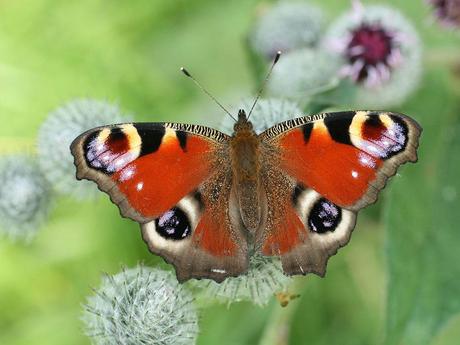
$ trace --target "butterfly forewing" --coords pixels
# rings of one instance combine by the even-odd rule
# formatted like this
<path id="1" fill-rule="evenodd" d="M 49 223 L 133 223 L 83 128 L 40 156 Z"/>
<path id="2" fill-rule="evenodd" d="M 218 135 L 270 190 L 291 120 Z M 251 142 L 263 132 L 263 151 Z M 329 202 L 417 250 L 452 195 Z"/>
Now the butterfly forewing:
<path id="1" fill-rule="evenodd" d="M 305 185 L 310 187 L 340 206 L 357 210 L 375 201 L 379 190 L 383 187 L 388 177 L 394 175 L 398 167 L 405 162 L 417 160 L 417 150 L 421 128 L 415 121 L 405 115 L 386 112 L 351 111 L 347 112 L 327 113 L 290 120 L 279 124 L 261 133 L 261 140 L 277 149 L 279 159 L 276 161 L 286 173 Z"/>

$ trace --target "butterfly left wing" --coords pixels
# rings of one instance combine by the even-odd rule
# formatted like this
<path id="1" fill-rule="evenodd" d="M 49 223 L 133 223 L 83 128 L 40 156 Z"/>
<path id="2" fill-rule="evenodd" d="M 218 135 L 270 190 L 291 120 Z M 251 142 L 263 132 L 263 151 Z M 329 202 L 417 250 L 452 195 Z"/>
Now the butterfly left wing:
<path id="1" fill-rule="evenodd" d="M 394 175 L 400 165 L 408 161 L 415 162 L 417 158 L 416 151 L 421 128 L 413 119 L 401 114 L 384 112 L 352 111 L 350 112 L 328 113 L 298 118 L 281 123 L 267 130 L 260 135 L 265 148 L 264 156 L 265 168 L 262 179 L 266 194 L 268 214 L 266 223 L 256 237 L 256 244 L 263 254 L 280 256 L 286 273 L 291 274 L 302 274 L 314 272 L 323 276 L 328 258 L 348 242 L 356 221 L 356 212 L 363 207 L 376 201 L 378 193 L 385 185 L 388 178 Z"/>
<path id="2" fill-rule="evenodd" d="M 247 269 L 247 244 L 234 211 L 234 199 L 231 192 L 231 168 L 227 153 L 229 136 L 204 126 L 169 123 L 128 123 L 97 128 L 87 131 L 74 140 L 70 149 L 74 156 L 78 179 L 88 179 L 94 181 L 102 191 L 106 192 L 119 208 L 122 215 L 140 223 L 143 237 L 150 250 L 175 266 L 178 279 L 182 281 L 195 277 L 199 278 L 206 277 L 221 281 L 227 276 L 238 275 Z"/>

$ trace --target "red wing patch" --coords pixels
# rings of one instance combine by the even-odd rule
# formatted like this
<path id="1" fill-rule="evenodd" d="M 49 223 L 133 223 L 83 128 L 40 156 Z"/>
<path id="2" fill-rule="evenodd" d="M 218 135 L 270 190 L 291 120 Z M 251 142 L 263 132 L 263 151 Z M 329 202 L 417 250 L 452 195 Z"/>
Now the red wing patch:
<path id="1" fill-rule="evenodd" d="M 262 248 L 262 253 L 269 256 L 274 255 L 282 255 L 290 251 L 301 243 L 307 235 L 304 224 L 301 221 L 294 209 L 290 204 L 290 200 L 286 200 L 286 207 L 283 208 L 282 212 L 279 216 L 279 221 L 276 222 L 275 229 L 279 230 L 269 231 Z"/>
<path id="2" fill-rule="evenodd" d="M 282 132 L 276 139 L 282 169 L 301 183 L 315 190 L 333 203 L 343 207 L 354 208 L 360 208 L 374 201 L 379 190 L 384 186 L 386 179 L 394 174 L 398 166 L 407 161 L 416 161 L 416 150 L 420 128 L 415 122 L 402 115 L 387 113 L 361 112 L 332 113 L 326 116 L 321 120 L 310 122 Z"/>
<path id="3" fill-rule="evenodd" d="M 303 133 L 299 130 L 286 134 L 280 141 L 280 145 L 284 150 L 282 166 L 289 174 L 335 203 L 342 206 L 352 205 L 362 197 L 369 187 L 369 183 L 376 178 L 376 170 L 382 162 L 350 145 L 338 143 L 333 140 L 322 122 L 316 122 L 307 144 L 305 143 Z"/>
<path id="4" fill-rule="evenodd" d="M 238 216 L 233 215 L 233 220 L 230 210 L 230 204 L 236 201 L 232 196 L 232 178 L 230 170 L 223 169 L 215 171 L 214 175 L 200 187 L 200 199 L 202 203 L 202 213 L 195 230 L 192 239 L 195 245 L 207 253 L 216 257 L 229 257 L 237 255 L 242 245 L 246 240 L 241 239 L 240 227 L 237 225 L 241 223 Z"/>
<path id="5" fill-rule="evenodd" d="M 237 245 L 232 237 L 230 232 L 231 226 L 228 222 L 228 216 L 226 216 L 227 209 L 222 209 L 219 214 L 213 213 L 209 211 L 208 212 L 204 212 L 193 235 L 193 240 L 201 249 L 214 256 L 231 256 L 235 255 L 237 249 Z"/>
<path id="6" fill-rule="evenodd" d="M 112 175 L 112 179 L 116 182 L 121 192 L 125 195 L 131 206 L 145 217 L 153 219 L 173 206 L 185 195 L 192 191 L 210 175 L 211 170 L 210 161 L 211 143 L 198 137 L 190 137 L 187 142 L 187 152 L 181 148 L 178 140 L 173 137 L 169 138 L 165 136 L 161 145 L 157 151 L 140 157 Z"/>
<path id="7" fill-rule="evenodd" d="M 124 215 L 140 222 L 144 222 L 157 217 L 174 206 L 183 197 L 194 190 L 210 176 L 216 160 L 216 152 L 223 146 L 219 144 L 226 139 L 222 133 L 200 126 L 153 123 L 126 124 L 103 127 L 91 130 L 77 138 L 71 146 L 77 168 L 77 177 L 90 179 L 98 183 L 99 188 L 108 193 L 113 202 L 117 204 Z M 202 131 L 204 135 L 197 135 L 192 130 L 198 132 Z"/>
<path id="8" fill-rule="evenodd" d="M 313 190 L 296 183 L 290 177 L 283 173 L 282 168 L 276 165 L 277 160 L 273 159 L 274 164 L 270 164 L 265 170 L 262 180 L 267 200 L 266 221 L 256 234 L 256 247 L 263 255 L 280 257 L 284 273 L 289 275 L 298 274 L 305 274 L 312 272 L 320 275 L 324 275 L 328 258 L 337 252 L 339 247 L 345 245 L 348 241 L 355 223 L 356 216 L 354 212 L 340 208 Z"/>
<path id="9" fill-rule="evenodd" d="M 266 215 L 265 223 L 260 227 L 259 231 L 256 235 L 256 247 L 261 250 L 262 254 L 272 256 L 277 256 L 285 254 L 303 242 L 308 235 L 305 227 L 295 209 L 292 200 L 295 184 L 275 165 L 271 165 L 264 168 L 262 176 L 262 181 L 265 192 L 267 202 L 265 211 Z"/>
<path id="10" fill-rule="evenodd" d="M 168 262 L 175 266 L 178 279 L 182 281 L 195 277 L 200 278 L 207 277 L 220 282 L 227 276 L 232 276 L 240 274 L 247 269 L 248 260 L 246 239 L 240 221 L 230 214 L 229 209 L 235 209 L 234 204 L 231 208 L 228 203 L 234 203 L 235 199 L 231 197 L 231 185 L 225 182 L 231 181 L 231 172 L 230 167 L 223 167 L 201 185 L 198 191 L 185 197 L 172 209 L 158 219 L 141 225 L 144 239 L 152 252 L 160 255 Z"/>

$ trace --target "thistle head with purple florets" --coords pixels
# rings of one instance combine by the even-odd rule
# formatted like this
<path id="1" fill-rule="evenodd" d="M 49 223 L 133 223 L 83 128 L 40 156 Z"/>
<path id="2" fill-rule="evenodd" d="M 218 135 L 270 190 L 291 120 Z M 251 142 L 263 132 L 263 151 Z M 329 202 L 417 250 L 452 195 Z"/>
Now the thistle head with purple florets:
<path id="1" fill-rule="evenodd" d="M 339 72 L 342 77 L 350 79 L 357 88 L 355 103 L 359 103 L 362 106 L 385 106 L 396 105 L 400 103 L 416 89 L 421 72 L 421 48 L 417 33 L 404 16 L 396 10 L 385 6 L 363 6 L 359 1 L 354 1 L 352 10 L 342 16 L 331 25 L 325 38 L 325 49 L 340 55 L 342 62 L 342 67 Z"/>
<path id="2" fill-rule="evenodd" d="M 456 28 L 460 27 L 460 0 L 427 0 L 428 3 L 433 9 L 434 14 L 437 19 L 443 26 L 451 28 Z"/>

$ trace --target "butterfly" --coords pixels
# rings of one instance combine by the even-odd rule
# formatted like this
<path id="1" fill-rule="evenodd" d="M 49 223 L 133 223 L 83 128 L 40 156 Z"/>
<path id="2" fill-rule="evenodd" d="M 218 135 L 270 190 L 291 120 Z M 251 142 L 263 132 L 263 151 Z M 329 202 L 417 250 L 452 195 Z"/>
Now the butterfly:
<path id="1" fill-rule="evenodd" d="M 161 256 L 175 267 L 178 280 L 182 282 L 192 278 L 209 278 L 219 282 L 230 276 L 237 276 L 247 271 L 250 255 L 259 255 L 279 257 L 286 275 L 314 273 L 324 276 L 328 259 L 349 241 L 359 210 L 376 201 L 379 192 L 401 164 L 417 161 L 417 149 L 421 128 L 416 121 L 402 114 L 376 111 L 352 111 L 325 113 L 300 117 L 279 123 L 259 134 L 255 132 L 244 110 L 240 110 L 231 136 L 206 126 L 176 123 L 127 123 L 94 128 L 78 136 L 71 145 L 78 178 L 92 180 L 104 191 L 119 208 L 122 215 L 140 223 L 142 236 L 151 252 Z"/>

